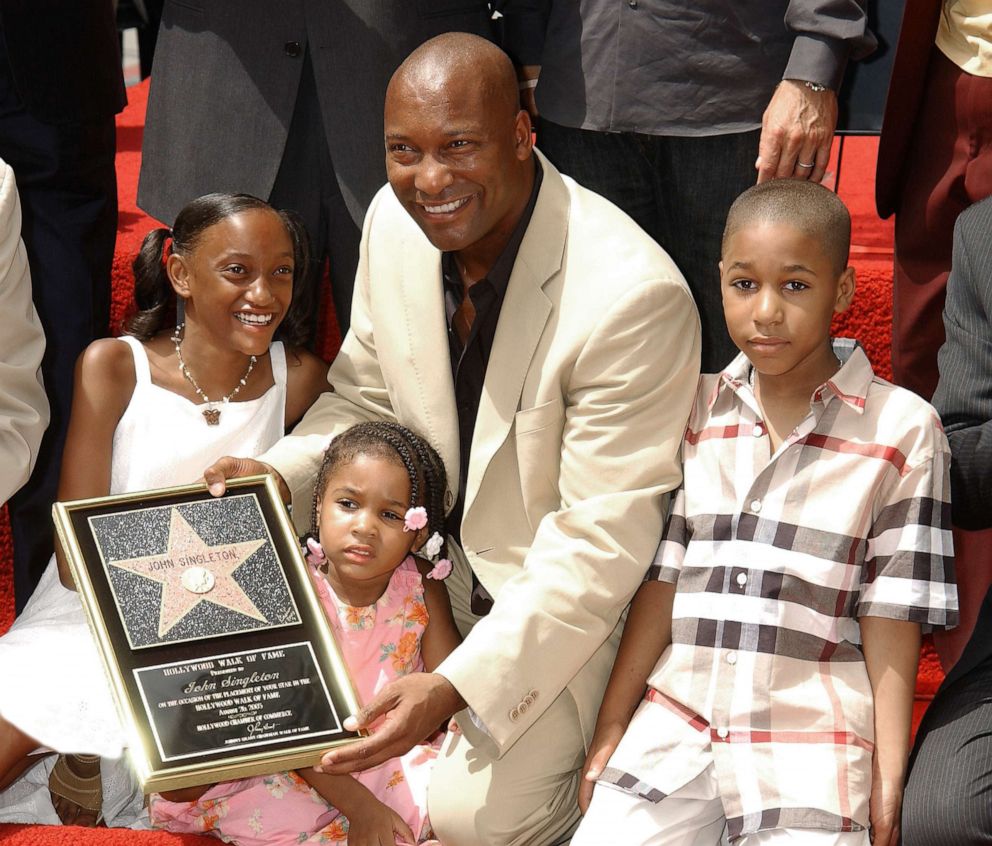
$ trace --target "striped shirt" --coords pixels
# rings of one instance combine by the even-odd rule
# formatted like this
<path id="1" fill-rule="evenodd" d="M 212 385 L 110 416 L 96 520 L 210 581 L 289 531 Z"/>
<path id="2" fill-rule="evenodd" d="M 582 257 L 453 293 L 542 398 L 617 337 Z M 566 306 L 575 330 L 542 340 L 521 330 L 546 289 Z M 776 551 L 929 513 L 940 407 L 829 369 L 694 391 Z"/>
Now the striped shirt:
<path id="1" fill-rule="evenodd" d="M 874 730 L 872 693 L 861 649 L 859 616 L 877 616 L 920 623 L 925 629 L 954 626 L 957 620 L 949 504 L 949 449 L 935 410 L 915 395 L 877 378 L 862 350 L 852 341 L 833 342 L 842 368 L 813 394 L 810 412 L 773 455 L 759 407 L 748 384 L 749 360 L 742 354 L 722 374 L 703 376 L 684 440 L 684 483 L 677 493 L 659 549 L 647 578 L 674 583 L 673 640 L 649 677 L 649 689 L 601 780 L 656 802 L 688 782 L 713 760 L 732 838 L 779 826 L 855 832 L 867 827 Z"/>

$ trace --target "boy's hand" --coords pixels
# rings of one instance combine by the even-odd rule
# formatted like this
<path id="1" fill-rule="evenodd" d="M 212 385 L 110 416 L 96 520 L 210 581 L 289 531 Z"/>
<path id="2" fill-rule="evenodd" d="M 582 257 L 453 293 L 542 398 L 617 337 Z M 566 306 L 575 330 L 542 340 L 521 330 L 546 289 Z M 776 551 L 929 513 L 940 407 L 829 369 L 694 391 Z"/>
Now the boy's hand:
<path id="1" fill-rule="evenodd" d="M 873 846 L 899 846 L 901 832 L 900 821 L 903 794 L 903 787 L 901 782 L 895 784 L 882 780 L 876 771 L 873 775 L 869 804 L 870 838 Z"/>
<path id="2" fill-rule="evenodd" d="M 596 780 L 601 774 L 624 734 L 624 726 L 615 723 L 604 726 L 598 727 L 583 765 L 578 795 L 578 802 L 581 813 L 585 815 L 592 798 Z"/>
<path id="3" fill-rule="evenodd" d="M 415 844 L 416 838 L 411 828 L 397 813 L 380 801 L 370 795 L 369 800 L 362 803 L 361 807 L 353 809 L 351 815 L 348 815 L 349 823 L 348 842 L 349 846 L 395 846 L 398 840 L 402 843 Z"/>

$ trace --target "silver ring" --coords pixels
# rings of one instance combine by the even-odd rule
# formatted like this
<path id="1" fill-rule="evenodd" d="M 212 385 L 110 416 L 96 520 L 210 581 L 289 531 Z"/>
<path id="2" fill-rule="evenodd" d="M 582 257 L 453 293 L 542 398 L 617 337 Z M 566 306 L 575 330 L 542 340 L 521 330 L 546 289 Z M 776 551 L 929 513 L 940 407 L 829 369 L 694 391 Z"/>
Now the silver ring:
<path id="1" fill-rule="evenodd" d="M 803 163 L 797 161 L 797 166 L 803 168 L 807 169 L 811 169 L 815 167 L 815 163 Z"/>

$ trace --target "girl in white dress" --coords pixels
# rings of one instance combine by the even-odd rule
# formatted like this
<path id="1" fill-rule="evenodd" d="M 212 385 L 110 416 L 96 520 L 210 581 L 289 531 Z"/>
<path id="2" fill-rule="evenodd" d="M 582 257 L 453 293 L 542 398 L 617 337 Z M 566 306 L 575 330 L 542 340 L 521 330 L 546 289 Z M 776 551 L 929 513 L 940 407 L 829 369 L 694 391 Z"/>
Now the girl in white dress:
<path id="1" fill-rule="evenodd" d="M 76 365 L 72 412 L 60 476 L 59 500 L 73 500 L 198 481 L 206 467 L 223 455 L 256 455 L 270 447 L 328 386 L 326 363 L 307 351 L 272 340 L 278 328 L 286 344 L 299 344 L 303 323 L 291 304 L 293 284 L 305 274 L 309 247 L 304 229 L 293 217 L 247 195 L 212 194 L 193 201 L 181 211 L 172 230 L 159 229 L 147 235 L 135 264 L 137 314 L 128 322 L 129 337 L 97 340 L 84 351 Z M 0 791 L 0 821 L 48 822 L 130 824 L 140 815 L 141 800 L 122 755 L 123 735 L 102 666 L 64 560 L 54 557 L 26 608 L 0 644 Z M 178 298 L 185 316 L 177 327 L 174 317 Z M 48 752 L 74 753 L 55 760 Z"/>

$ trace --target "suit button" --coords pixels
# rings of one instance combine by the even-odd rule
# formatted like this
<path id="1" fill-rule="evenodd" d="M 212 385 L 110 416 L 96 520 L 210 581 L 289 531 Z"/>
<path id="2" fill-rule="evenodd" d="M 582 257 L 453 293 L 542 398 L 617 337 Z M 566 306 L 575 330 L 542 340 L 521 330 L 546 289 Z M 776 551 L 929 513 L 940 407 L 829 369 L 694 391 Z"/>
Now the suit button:
<path id="1" fill-rule="evenodd" d="M 284 52 L 287 56 L 294 57 L 300 56 L 302 51 L 300 42 L 296 41 L 289 41 L 284 44 Z"/>
<path id="2" fill-rule="evenodd" d="M 517 706 L 509 713 L 510 720 L 514 722 L 518 720 L 520 715 Z"/>
<path id="3" fill-rule="evenodd" d="M 519 712 L 522 716 L 526 711 L 529 705 L 526 702 L 521 702 L 519 706 Z"/>
<path id="4" fill-rule="evenodd" d="M 538 693 L 536 689 L 532 689 L 529 693 L 529 695 L 532 699 L 536 700 L 538 697 Z"/>

